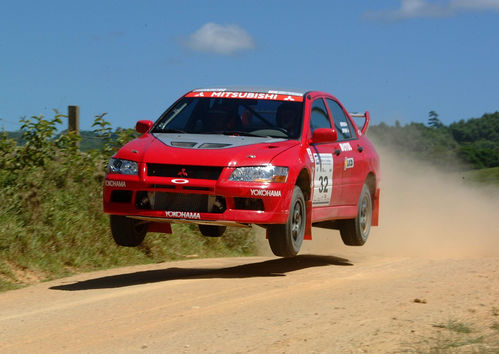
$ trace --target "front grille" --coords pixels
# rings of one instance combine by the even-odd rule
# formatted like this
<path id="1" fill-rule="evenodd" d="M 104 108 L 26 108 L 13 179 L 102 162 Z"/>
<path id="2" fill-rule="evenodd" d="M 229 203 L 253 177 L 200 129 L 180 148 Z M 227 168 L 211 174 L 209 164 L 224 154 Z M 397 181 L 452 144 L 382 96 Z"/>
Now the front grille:
<path id="1" fill-rule="evenodd" d="M 179 165 L 159 164 L 153 164 L 149 163 L 147 166 L 147 176 L 165 177 L 178 178 L 195 179 L 218 180 L 219 177 L 224 167 L 200 166 Z"/>
<path id="2" fill-rule="evenodd" d="M 136 206 L 138 209 L 157 210 L 172 211 L 189 212 L 212 213 L 223 213 L 226 209 L 225 197 L 205 194 L 191 194 L 162 192 L 156 192 L 138 191 L 136 198 Z"/>

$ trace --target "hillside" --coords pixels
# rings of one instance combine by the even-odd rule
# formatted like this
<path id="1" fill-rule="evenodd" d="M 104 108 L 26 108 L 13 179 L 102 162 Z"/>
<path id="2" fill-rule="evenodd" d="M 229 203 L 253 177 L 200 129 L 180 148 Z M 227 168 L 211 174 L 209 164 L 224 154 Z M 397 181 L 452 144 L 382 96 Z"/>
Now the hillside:
<path id="1" fill-rule="evenodd" d="M 453 123 L 447 126 L 440 122 L 436 113 L 432 111 L 434 115 L 431 115 L 427 125 L 420 123 L 410 123 L 406 125 L 401 125 L 397 122 L 393 126 L 382 123 L 370 127 L 368 134 L 374 142 L 378 144 L 418 159 L 427 161 L 446 169 L 461 170 L 499 167 L 499 111 L 492 114 L 485 114 L 479 118 L 473 118 Z"/>

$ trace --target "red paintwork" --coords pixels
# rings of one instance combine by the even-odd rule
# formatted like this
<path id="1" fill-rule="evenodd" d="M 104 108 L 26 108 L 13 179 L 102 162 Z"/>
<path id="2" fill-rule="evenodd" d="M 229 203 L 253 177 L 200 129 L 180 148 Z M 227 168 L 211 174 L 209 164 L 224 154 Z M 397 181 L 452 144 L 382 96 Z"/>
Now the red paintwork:
<path id="1" fill-rule="evenodd" d="M 316 143 L 314 144 L 325 143 L 331 143 L 337 141 L 338 138 L 337 133 L 335 129 L 321 128 L 317 128 L 314 132 L 311 140 L 310 143 Z"/>
<path id="2" fill-rule="evenodd" d="M 149 131 L 153 125 L 153 122 L 149 120 L 141 120 L 137 122 L 135 127 L 136 131 L 143 134 Z"/>
<path id="3" fill-rule="evenodd" d="M 304 103 L 303 131 L 300 140 L 290 140 L 274 143 L 264 143 L 220 149 L 195 149 L 172 147 L 161 142 L 148 132 L 150 127 L 148 122 L 140 121 L 137 125 L 139 131 L 146 131 L 142 136 L 128 143 L 117 152 L 114 157 L 138 162 L 140 172 L 137 176 L 114 174 L 107 174 L 104 189 L 104 211 L 110 214 L 161 218 L 167 222 L 175 222 L 176 217 L 187 219 L 184 214 L 166 216 L 165 211 L 136 209 L 134 192 L 131 203 L 118 203 L 109 201 L 112 190 L 146 191 L 166 191 L 153 188 L 155 184 L 174 186 L 167 192 L 208 194 L 226 197 L 226 211 L 222 213 L 199 213 L 199 218 L 190 219 L 189 222 L 210 221 L 230 221 L 245 224 L 282 224 L 287 221 L 292 192 L 301 172 L 309 178 L 303 189 L 314 190 L 315 163 L 311 160 L 309 152 L 331 155 L 333 160 L 332 190 L 329 202 L 319 205 L 312 203 L 313 195 L 306 200 L 307 216 L 306 239 L 311 239 L 311 223 L 328 220 L 354 218 L 357 213 L 357 205 L 362 187 L 371 173 L 374 177 L 373 210 L 372 226 L 378 225 L 380 184 L 378 155 L 371 143 L 355 124 L 339 101 L 333 95 L 316 91 L 306 93 L 301 99 Z M 314 144 L 309 126 L 311 105 L 315 99 L 327 97 L 338 102 L 351 122 L 357 137 L 341 143 L 348 143 L 351 149 L 342 149 L 339 142 L 330 142 L 333 128 L 317 132 L 313 138 L 320 143 Z M 187 179 L 181 184 L 172 182 L 175 178 L 146 176 L 146 163 L 156 163 L 186 165 L 223 166 L 224 168 L 218 180 Z M 242 166 L 257 166 L 267 164 L 289 167 L 287 183 L 274 183 L 236 182 L 227 180 L 235 168 Z M 265 211 L 239 210 L 235 208 L 234 197 L 255 198 L 252 194 L 251 189 L 276 191 L 274 196 L 257 196 L 263 200 Z M 203 187 L 209 190 L 186 190 L 186 187 Z M 154 230 L 169 231 L 168 227 L 154 226 Z M 200 92 L 190 92 L 185 95 L 192 97 Z M 369 118 L 368 114 L 363 129 L 367 129 Z M 278 95 L 281 100 L 287 96 Z M 257 158 L 250 158 L 251 154 Z M 118 183 L 112 181 L 124 181 Z"/>

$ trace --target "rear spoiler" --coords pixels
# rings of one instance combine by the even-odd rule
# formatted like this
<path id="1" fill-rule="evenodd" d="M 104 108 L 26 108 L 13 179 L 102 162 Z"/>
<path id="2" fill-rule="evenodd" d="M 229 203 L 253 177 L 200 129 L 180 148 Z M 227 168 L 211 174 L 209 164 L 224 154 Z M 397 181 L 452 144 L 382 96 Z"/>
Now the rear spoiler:
<path id="1" fill-rule="evenodd" d="M 350 116 L 353 118 L 360 118 L 364 119 L 363 125 L 361 129 L 361 133 L 365 135 L 367 131 L 369 126 L 370 120 L 370 116 L 369 111 L 365 111 L 365 113 L 351 112 L 349 112 Z"/>

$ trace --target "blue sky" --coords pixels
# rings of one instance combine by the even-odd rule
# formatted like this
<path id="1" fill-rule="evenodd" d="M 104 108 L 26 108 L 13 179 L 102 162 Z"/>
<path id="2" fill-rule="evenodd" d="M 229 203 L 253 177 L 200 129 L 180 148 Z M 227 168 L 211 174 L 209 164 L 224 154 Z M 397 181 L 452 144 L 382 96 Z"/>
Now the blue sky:
<path id="1" fill-rule="evenodd" d="M 327 91 L 338 97 L 350 111 L 370 110 L 374 122 L 426 122 L 429 110 L 435 110 L 445 124 L 499 110 L 499 0 L 476 0 L 294 1 L 152 1 L 105 1 L 43 1 L 3 0 L 0 5 L 0 128 L 15 130 L 19 128 L 19 117 L 43 114 L 51 118 L 53 108 L 66 113 L 68 105 L 80 105 L 81 129 L 90 130 L 95 115 L 106 112 L 113 127 L 133 127 L 138 119 L 155 119 L 179 96 L 196 87 L 231 85 L 284 87 Z"/>

